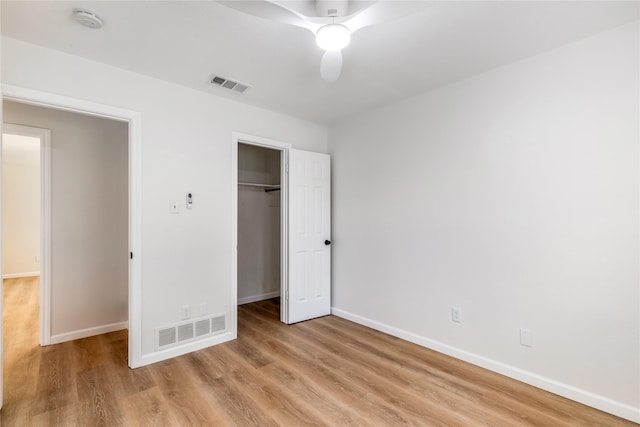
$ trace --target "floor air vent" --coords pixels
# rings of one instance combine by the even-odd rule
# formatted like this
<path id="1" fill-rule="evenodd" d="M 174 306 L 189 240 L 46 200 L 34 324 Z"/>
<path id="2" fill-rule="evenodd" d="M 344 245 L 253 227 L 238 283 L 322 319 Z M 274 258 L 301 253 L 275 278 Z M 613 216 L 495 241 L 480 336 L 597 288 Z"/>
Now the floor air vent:
<path id="1" fill-rule="evenodd" d="M 205 338 L 205 337 L 218 334 L 226 330 L 226 319 L 225 315 L 213 315 L 186 322 L 181 323 L 156 329 L 156 349 L 158 350 L 170 347 L 187 342 Z"/>
<path id="2" fill-rule="evenodd" d="M 237 92 L 242 94 L 248 90 L 250 86 L 245 84 L 234 81 L 223 77 L 217 76 L 213 76 L 211 79 L 211 83 L 217 86 Z"/>

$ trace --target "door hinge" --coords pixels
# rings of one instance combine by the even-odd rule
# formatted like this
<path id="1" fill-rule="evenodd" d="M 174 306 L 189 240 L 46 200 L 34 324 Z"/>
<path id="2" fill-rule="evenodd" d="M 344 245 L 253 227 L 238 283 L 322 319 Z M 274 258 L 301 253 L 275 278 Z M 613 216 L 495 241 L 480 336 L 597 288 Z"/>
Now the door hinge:
<path id="1" fill-rule="evenodd" d="M 286 162 L 285 167 L 285 172 L 288 173 L 289 173 L 289 162 Z"/>
<path id="2" fill-rule="evenodd" d="M 285 300 L 288 301 L 289 299 L 289 292 L 287 289 L 285 292 Z"/>

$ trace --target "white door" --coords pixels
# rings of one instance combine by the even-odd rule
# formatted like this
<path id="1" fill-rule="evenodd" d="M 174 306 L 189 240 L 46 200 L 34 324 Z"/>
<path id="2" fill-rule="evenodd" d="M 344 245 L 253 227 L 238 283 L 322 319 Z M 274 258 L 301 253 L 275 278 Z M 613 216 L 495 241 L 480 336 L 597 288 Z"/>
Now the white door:
<path id="1" fill-rule="evenodd" d="M 331 267 L 330 180 L 330 155 L 290 149 L 289 154 L 289 209 L 288 213 L 289 223 L 289 255 L 288 272 L 289 282 L 287 323 L 294 323 L 330 314 L 331 302 Z"/>

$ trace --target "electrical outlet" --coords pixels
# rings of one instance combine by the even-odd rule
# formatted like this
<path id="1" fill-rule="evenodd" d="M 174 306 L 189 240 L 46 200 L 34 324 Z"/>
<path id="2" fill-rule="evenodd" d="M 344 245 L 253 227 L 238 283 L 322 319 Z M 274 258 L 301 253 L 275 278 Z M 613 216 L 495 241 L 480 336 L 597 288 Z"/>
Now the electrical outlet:
<path id="1" fill-rule="evenodd" d="M 533 340 L 532 331 L 530 330 L 520 328 L 520 344 L 524 346 L 531 347 L 533 347 Z"/>
<path id="2" fill-rule="evenodd" d="M 207 315 L 208 313 L 208 307 L 206 303 L 200 305 L 200 316 L 203 317 Z"/>
<path id="3" fill-rule="evenodd" d="M 184 305 L 182 308 L 182 320 L 187 320 L 191 318 L 191 307 L 187 305 Z"/>
<path id="4" fill-rule="evenodd" d="M 454 322 L 461 323 L 461 308 L 459 307 L 452 307 L 452 321 Z"/>

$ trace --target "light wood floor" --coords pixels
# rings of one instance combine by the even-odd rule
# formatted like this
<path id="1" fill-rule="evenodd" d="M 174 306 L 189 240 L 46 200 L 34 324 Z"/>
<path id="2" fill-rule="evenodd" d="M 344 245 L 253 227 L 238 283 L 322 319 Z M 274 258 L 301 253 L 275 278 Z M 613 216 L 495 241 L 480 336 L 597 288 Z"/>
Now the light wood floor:
<path id="1" fill-rule="evenodd" d="M 118 426 L 122 425 L 163 426 L 300 426 L 305 425 L 352 426 L 438 425 L 443 426 L 508 426 L 533 425 L 556 426 L 621 426 L 634 424 L 518 382 L 333 316 L 289 326 L 279 323 L 276 299 L 239 306 L 239 340 L 135 370 L 126 366 L 127 333 L 122 331 L 43 348 L 38 347 L 38 279 L 4 281 L 5 402 L 1 415 L 1 426 Z"/>

